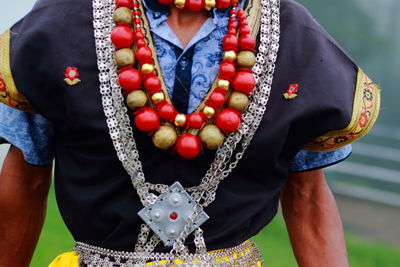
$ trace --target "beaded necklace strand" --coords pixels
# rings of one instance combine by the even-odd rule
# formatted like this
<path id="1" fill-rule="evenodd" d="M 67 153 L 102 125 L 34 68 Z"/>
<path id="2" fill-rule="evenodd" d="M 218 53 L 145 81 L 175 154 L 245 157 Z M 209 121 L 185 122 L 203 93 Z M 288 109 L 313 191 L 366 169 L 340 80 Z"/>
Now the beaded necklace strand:
<path id="1" fill-rule="evenodd" d="M 155 146 L 165 150 L 173 148 L 174 152 L 180 156 L 188 159 L 197 157 L 204 147 L 211 150 L 215 150 L 223 143 L 225 136 L 236 131 L 240 125 L 242 113 L 246 110 L 249 104 L 249 97 L 257 84 L 251 69 L 257 61 L 254 54 L 255 40 L 250 34 L 250 29 L 245 13 L 242 9 L 237 10 L 237 1 L 229 2 L 232 6 L 227 32 L 222 42 L 223 55 L 215 88 L 210 88 L 211 92 L 207 98 L 203 100 L 205 106 L 200 110 L 187 115 L 177 112 L 173 104 L 169 101 L 162 90 L 162 82 L 155 70 L 153 53 L 145 38 L 138 2 L 130 0 L 116 0 L 116 8 L 114 14 L 115 26 L 111 33 L 111 40 L 115 48 L 115 62 L 118 68 L 118 81 L 129 108 L 134 111 L 134 122 L 137 129 L 151 135 Z M 187 0 L 187 5 L 189 10 L 192 2 Z M 217 5 L 217 7 L 230 7 L 226 5 Z"/>

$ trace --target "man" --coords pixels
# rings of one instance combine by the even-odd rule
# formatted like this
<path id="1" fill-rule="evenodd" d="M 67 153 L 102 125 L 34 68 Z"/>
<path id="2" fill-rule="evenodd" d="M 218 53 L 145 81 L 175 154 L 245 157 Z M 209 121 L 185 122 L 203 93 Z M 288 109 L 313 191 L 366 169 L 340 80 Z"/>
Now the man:
<path id="1" fill-rule="evenodd" d="M 76 240 L 78 254 L 68 254 L 56 259 L 53 266 L 60 266 L 79 257 L 82 266 L 102 266 L 111 263 L 120 266 L 127 262 L 136 264 L 206 266 L 246 266 L 261 265 L 261 260 L 255 248 L 245 241 L 264 227 L 275 216 L 279 197 L 293 247 L 299 266 L 348 266 L 342 228 L 336 205 L 324 179 L 322 168 L 345 159 L 352 152 L 348 144 L 364 135 L 373 125 L 379 109 L 379 89 L 353 63 L 302 7 L 292 1 L 275 1 L 247 1 L 239 3 L 248 13 L 252 33 L 257 39 L 257 52 L 262 56 L 253 70 L 259 81 L 248 110 L 243 115 L 241 123 L 249 126 L 231 134 L 242 142 L 239 146 L 231 145 L 236 139 L 228 139 L 216 153 L 208 151 L 196 158 L 187 160 L 155 148 L 147 135 L 134 129 L 134 142 L 129 138 L 130 128 L 113 115 L 120 113 L 114 89 L 117 73 L 110 63 L 101 64 L 108 57 L 110 12 L 113 1 L 92 1 L 38 1 L 31 13 L 1 38 L 1 70 L 4 101 L 11 107 L 25 110 L 19 112 L 3 106 L 1 136 L 13 145 L 3 165 L 0 194 L 1 234 L 0 266 L 28 266 L 43 221 L 53 150 L 56 160 L 56 189 L 60 210 L 67 225 Z M 166 8 L 154 1 L 142 1 L 143 5 L 131 6 L 130 1 L 117 1 L 119 9 L 126 4 L 139 14 L 146 40 L 157 56 L 152 62 L 165 81 L 164 93 L 190 113 L 199 105 L 217 75 L 222 54 L 222 40 L 227 30 L 230 9 L 196 12 L 171 6 Z M 166 252 L 172 249 L 160 243 L 163 236 L 152 233 L 164 228 L 136 215 L 145 206 L 145 212 L 157 209 L 154 197 L 170 195 L 168 187 L 177 181 L 184 186 L 201 212 L 205 212 L 210 219 L 194 229 L 195 240 L 190 234 L 185 243 L 191 252 L 197 249 L 197 254 L 188 254 L 179 237 L 173 242 L 174 258 L 158 259 L 150 251 Z M 167 210 L 172 222 L 188 210 Z M 138 254 L 117 260 L 118 251 L 134 251 Z M 222 249 L 220 258 L 204 254 L 204 250 Z M 190 228 L 203 214 L 190 215 L 187 221 Z M 216 166 L 207 180 L 202 178 L 211 165 Z M 193 255 L 203 255 L 206 265 L 201 265 Z M 241 251 L 236 255 L 225 249 L 233 247 Z M 202 182 L 208 192 L 196 186 Z M 233 161 L 221 162 L 234 154 Z M 26 111 L 36 112 L 42 115 L 29 115 Z M 173 223 L 165 223 L 168 230 Z M 10 118 L 19 118 L 16 124 Z"/>

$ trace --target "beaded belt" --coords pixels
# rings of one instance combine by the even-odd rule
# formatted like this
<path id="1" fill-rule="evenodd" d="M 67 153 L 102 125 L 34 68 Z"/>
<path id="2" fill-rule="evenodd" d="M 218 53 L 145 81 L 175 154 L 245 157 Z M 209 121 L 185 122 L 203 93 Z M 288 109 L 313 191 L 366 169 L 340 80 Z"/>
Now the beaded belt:
<path id="1" fill-rule="evenodd" d="M 177 258 L 169 253 L 149 253 L 127 252 L 110 250 L 89 245 L 81 242 L 76 242 L 75 251 L 80 254 L 80 261 L 84 266 L 91 267 L 133 267 L 148 266 L 171 267 L 229 267 L 233 266 L 240 267 L 263 267 L 263 261 L 260 252 L 254 242 L 249 240 L 239 245 L 231 248 L 218 250 L 203 254 L 187 254 Z"/>

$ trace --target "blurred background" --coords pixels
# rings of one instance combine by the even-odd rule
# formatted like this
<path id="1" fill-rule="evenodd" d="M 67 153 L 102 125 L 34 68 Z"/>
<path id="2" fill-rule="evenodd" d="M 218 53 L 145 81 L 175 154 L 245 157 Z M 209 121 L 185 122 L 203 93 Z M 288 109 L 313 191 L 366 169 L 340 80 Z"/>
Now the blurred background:
<path id="1" fill-rule="evenodd" d="M 399 0 L 323 0 L 297 0 L 309 9 L 316 18 L 344 48 L 374 81 L 382 86 L 382 110 L 377 124 L 369 135 L 353 146 L 353 155 L 346 161 L 327 170 L 327 177 L 332 190 L 335 194 L 344 223 L 351 266 L 362 267 L 400 267 L 400 119 L 399 106 L 400 92 L 397 87 L 400 83 L 400 7 Z M 31 266 L 36 267 L 46 266 L 59 253 L 72 249 L 73 242 L 58 213 L 53 192 L 50 192 L 48 214 L 43 232 Z M 291 267 L 296 265 L 281 216 L 277 216 L 273 223 L 255 238 L 263 250 L 266 265 L 274 267 Z M 34 0 L 5 1 L 0 10 L 0 32 L 4 31 L 26 14 L 33 5 Z M 0 146 L 1 158 L 7 150 L 7 146 Z"/>

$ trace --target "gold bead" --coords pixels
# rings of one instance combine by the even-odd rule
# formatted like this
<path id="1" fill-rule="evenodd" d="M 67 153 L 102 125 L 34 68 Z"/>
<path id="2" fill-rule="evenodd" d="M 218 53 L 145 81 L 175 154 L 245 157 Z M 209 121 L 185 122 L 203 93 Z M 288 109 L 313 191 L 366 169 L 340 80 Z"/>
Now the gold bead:
<path id="1" fill-rule="evenodd" d="M 249 104 L 249 98 L 245 94 L 238 92 L 233 92 L 230 96 L 228 100 L 228 106 L 229 106 L 235 109 L 240 112 L 244 112 L 247 108 Z"/>
<path id="2" fill-rule="evenodd" d="M 141 70 L 144 74 L 148 74 L 154 72 L 154 66 L 151 64 L 146 63 L 141 66 Z"/>
<path id="3" fill-rule="evenodd" d="M 135 90 L 127 95 L 126 101 L 128 106 L 131 110 L 134 110 L 138 108 L 144 107 L 146 104 L 148 99 L 146 94 L 143 91 L 139 90 Z"/>
<path id="4" fill-rule="evenodd" d="M 205 0 L 205 8 L 210 11 L 210 10 L 216 6 L 216 0 Z"/>
<path id="5" fill-rule="evenodd" d="M 182 9 L 185 7 L 185 2 L 187 1 L 183 0 L 174 0 L 174 3 L 177 8 Z"/>
<path id="6" fill-rule="evenodd" d="M 224 135 L 218 127 L 212 124 L 206 126 L 200 131 L 199 136 L 200 139 L 207 149 L 211 150 L 215 150 L 216 149 L 221 145 L 224 140 L 225 136 Z"/>
<path id="7" fill-rule="evenodd" d="M 210 107 L 211 106 L 206 106 L 203 110 L 204 115 L 208 118 L 212 118 L 215 114 L 215 112 L 214 108 Z"/>
<path id="8" fill-rule="evenodd" d="M 232 51 L 234 50 L 228 50 L 230 51 L 225 51 L 223 54 L 223 59 L 226 60 L 235 60 L 237 56 L 236 57 L 236 52 Z"/>
<path id="9" fill-rule="evenodd" d="M 242 68 L 251 68 L 255 65 L 256 61 L 256 58 L 254 53 L 250 51 L 241 51 L 237 56 L 237 65 Z"/>
<path id="10" fill-rule="evenodd" d="M 151 100 L 152 98 L 153 103 L 157 104 L 164 100 L 165 99 L 164 94 L 163 92 L 159 92 L 154 94 L 151 96 Z"/>
<path id="11" fill-rule="evenodd" d="M 135 64 L 135 56 L 133 50 L 129 48 L 124 48 L 117 50 L 115 53 L 115 61 L 118 67 L 121 68 L 125 67 L 126 66 L 130 66 Z"/>
<path id="12" fill-rule="evenodd" d="M 114 13 L 114 20 L 117 25 L 120 24 L 131 24 L 132 22 L 133 15 L 131 10 L 129 8 L 125 7 L 119 7 L 121 8 L 117 8 Z"/>
<path id="13" fill-rule="evenodd" d="M 186 115 L 181 113 L 182 114 L 179 114 L 175 117 L 174 124 L 179 127 L 181 127 L 185 125 L 186 121 Z"/>
<path id="14" fill-rule="evenodd" d="M 217 83 L 217 86 L 225 90 L 228 90 L 230 86 L 230 82 L 227 80 L 219 79 Z"/>
<path id="15" fill-rule="evenodd" d="M 154 134 L 152 138 L 154 144 L 157 148 L 161 149 L 166 150 L 172 147 L 176 142 L 177 138 L 177 134 L 175 130 L 170 126 L 161 126 Z"/>

